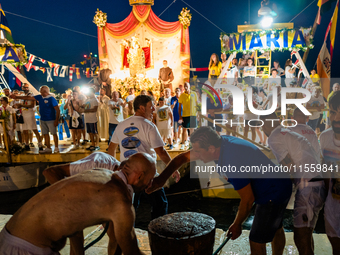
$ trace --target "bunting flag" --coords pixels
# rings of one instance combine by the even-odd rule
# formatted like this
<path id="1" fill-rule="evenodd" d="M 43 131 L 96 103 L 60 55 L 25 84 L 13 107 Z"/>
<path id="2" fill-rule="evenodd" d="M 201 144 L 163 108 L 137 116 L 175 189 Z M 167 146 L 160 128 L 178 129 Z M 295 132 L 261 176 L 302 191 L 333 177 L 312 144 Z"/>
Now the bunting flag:
<path id="1" fill-rule="evenodd" d="M 68 67 L 66 66 L 62 66 L 60 72 L 59 77 L 65 77 L 66 71 Z"/>
<path id="2" fill-rule="evenodd" d="M 80 61 L 81 65 L 84 65 L 88 62 L 85 60 L 81 62 Z"/>
<path id="3" fill-rule="evenodd" d="M 45 73 L 46 69 L 45 67 L 40 67 L 39 70 L 43 72 L 43 75 Z"/>
<path id="4" fill-rule="evenodd" d="M 54 68 L 54 76 L 58 76 L 60 65 L 58 64 L 53 64 L 55 65 Z"/>
<path id="5" fill-rule="evenodd" d="M 332 2 L 334 2 L 337 0 L 318 0 L 317 6 L 319 7 L 318 13 L 317 24 L 320 25 L 321 19 L 321 17 L 323 14 L 331 9 Z"/>
<path id="6" fill-rule="evenodd" d="M 28 73 L 29 72 L 32 66 L 33 60 L 34 62 L 35 56 L 31 54 L 30 55 L 29 60 L 27 66 L 25 65 L 27 69 Z"/>
<path id="7" fill-rule="evenodd" d="M 13 40 L 11 31 L 8 24 L 7 19 L 4 12 L 1 7 L 1 4 L 0 6 L 0 32 L 2 37 L 3 35 L 3 38 L 7 39 L 10 43 L 14 44 L 14 40 Z"/>
<path id="8" fill-rule="evenodd" d="M 74 73 L 73 67 L 70 67 L 69 70 L 69 81 L 72 82 L 73 78 L 73 71 Z"/>
<path id="9" fill-rule="evenodd" d="M 76 68 L 76 75 L 77 79 L 81 79 L 80 72 L 79 68 Z"/>
<path id="10" fill-rule="evenodd" d="M 86 68 L 86 78 L 90 78 L 90 68 Z"/>
<path id="11" fill-rule="evenodd" d="M 51 62 L 47 61 L 51 69 L 52 68 L 53 68 L 55 64 Z"/>
<path id="12" fill-rule="evenodd" d="M 37 71 L 41 68 L 38 66 L 33 66 L 32 64 L 32 68 L 36 71 Z"/>
<path id="13" fill-rule="evenodd" d="M 332 61 L 334 45 L 335 41 L 336 30 L 338 14 L 339 0 L 338 0 L 330 23 L 330 56 Z"/>
<path id="14" fill-rule="evenodd" d="M 53 82 L 52 75 L 52 68 L 46 68 L 47 74 L 47 82 Z"/>

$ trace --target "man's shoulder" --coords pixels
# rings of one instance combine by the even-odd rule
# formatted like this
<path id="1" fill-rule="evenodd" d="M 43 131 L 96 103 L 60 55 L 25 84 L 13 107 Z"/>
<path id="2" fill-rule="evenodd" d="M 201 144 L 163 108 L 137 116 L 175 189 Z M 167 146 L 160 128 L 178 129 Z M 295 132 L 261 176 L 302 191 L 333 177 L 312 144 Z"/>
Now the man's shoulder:
<path id="1" fill-rule="evenodd" d="M 333 137 L 334 133 L 333 129 L 331 128 L 328 129 L 323 131 L 320 135 L 319 140 L 320 138 L 320 143 L 326 142 L 329 139 Z"/>

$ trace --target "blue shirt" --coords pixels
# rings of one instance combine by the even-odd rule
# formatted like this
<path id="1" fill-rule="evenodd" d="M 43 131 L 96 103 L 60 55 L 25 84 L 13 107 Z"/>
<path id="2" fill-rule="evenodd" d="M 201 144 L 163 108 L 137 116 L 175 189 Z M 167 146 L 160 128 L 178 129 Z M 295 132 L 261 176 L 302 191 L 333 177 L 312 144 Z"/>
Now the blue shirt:
<path id="1" fill-rule="evenodd" d="M 173 105 L 174 102 L 177 102 L 174 107 L 173 110 L 173 115 L 174 121 L 178 122 L 179 120 L 179 105 L 178 98 L 175 96 L 171 98 L 170 104 Z M 182 112 L 182 109 L 181 110 Z"/>
<path id="2" fill-rule="evenodd" d="M 53 120 L 53 122 L 56 118 L 56 112 L 54 108 L 56 106 L 58 106 L 58 103 L 54 97 L 50 95 L 44 98 L 40 95 L 37 95 L 33 97 L 39 102 L 39 110 L 42 122 L 43 121 L 49 121 Z"/>
<path id="3" fill-rule="evenodd" d="M 256 204 L 265 204 L 271 201 L 278 204 L 283 202 L 290 198 L 292 191 L 292 183 L 289 178 L 288 174 L 284 173 L 280 175 L 280 173 L 266 174 L 262 175 L 262 173 L 239 173 L 241 167 L 250 166 L 269 166 L 273 167 L 277 166 L 256 147 L 256 146 L 249 142 L 242 139 L 231 136 L 222 136 L 223 141 L 220 150 L 220 156 L 217 164 L 221 167 L 230 165 L 230 167 L 235 166 L 237 171 L 234 173 L 227 173 L 220 171 L 219 174 L 228 177 L 228 181 L 233 185 L 235 190 L 239 190 L 250 184 L 254 194 Z M 274 178 L 267 178 L 269 177 L 276 177 Z M 279 180 L 278 177 L 282 177 Z"/>

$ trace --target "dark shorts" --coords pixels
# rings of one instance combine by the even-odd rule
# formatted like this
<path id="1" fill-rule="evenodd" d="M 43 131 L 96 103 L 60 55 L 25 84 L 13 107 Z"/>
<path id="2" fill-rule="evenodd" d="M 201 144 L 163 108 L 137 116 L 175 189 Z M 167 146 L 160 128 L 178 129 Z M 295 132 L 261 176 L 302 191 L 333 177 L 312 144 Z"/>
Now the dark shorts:
<path id="1" fill-rule="evenodd" d="M 259 127 L 263 124 L 261 123 L 263 122 L 254 120 L 245 120 L 245 126 L 249 126 L 249 121 L 250 121 L 250 122 L 251 127 L 255 127 L 253 126 Z"/>
<path id="2" fill-rule="evenodd" d="M 285 210 L 289 200 L 288 198 L 284 203 L 279 204 L 275 204 L 271 202 L 264 204 L 257 204 L 256 206 L 254 219 L 250 233 L 249 238 L 252 241 L 258 243 L 267 243 L 272 241 L 275 235 L 277 230 L 278 230 L 282 227 L 282 223 Z"/>
<path id="3" fill-rule="evenodd" d="M 97 122 L 95 123 L 86 123 L 86 125 L 87 133 L 98 134 L 97 127 Z"/>
<path id="4" fill-rule="evenodd" d="M 197 121 L 196 116 L 191 116 L 189 117 L 183 117 L 183 122 L 182 126 L 185 128 L 196 128 L 197 126 Z"/>

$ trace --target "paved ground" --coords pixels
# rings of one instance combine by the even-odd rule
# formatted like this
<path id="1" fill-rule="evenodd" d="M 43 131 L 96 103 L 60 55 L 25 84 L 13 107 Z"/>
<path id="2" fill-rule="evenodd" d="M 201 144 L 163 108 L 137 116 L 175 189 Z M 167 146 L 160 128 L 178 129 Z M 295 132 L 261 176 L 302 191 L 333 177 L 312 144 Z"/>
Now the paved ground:
<path id="1" fill-rule="evenodd" d="M 243 255 L 250 254 L 248 239 L 249 232 L 248 230 L 244 230 L 241 236 L 237 240 L 228 242 L 219 255 Z M 315 254 L 322 255 L 327 255 L 332 254 L 331 248 L 328 240 L 326 234 L 314 234 L 315 250 Z M 106 234 L 102 240 L 86 251 L 85 255 L 98 255 L 107 254 L 107 246 L 108 238 Z M 151 255 L 147 231 L 136 229 L 139 245 L 140 249 L 148 255 Z M 291 233 L 286 233 L 286 245 L 284 255 L 294 255 L 298 253 L 294 244 L 293 237 L 293 233 L 289 232 Z M 84 232 L 84 236 L 90 236 L 85 240 L 85 245 L 95 239 L 101 232 L 103 228 L 95 226 L 94 227 L 88 228 Z M 224 240 L 226 234 L 227 233 L 220 229 L 217 229 L 216 231 L 214 252 Z M 12 215 L 0 215 L 0 228 L 1 230 Z M 69 255 L 69 247 L 68 243 L 62 251 L 61 250 L 61 255 Z M 271 250 L 270 245 L 267 245 L 268 254 L 271 254 Z"/>

